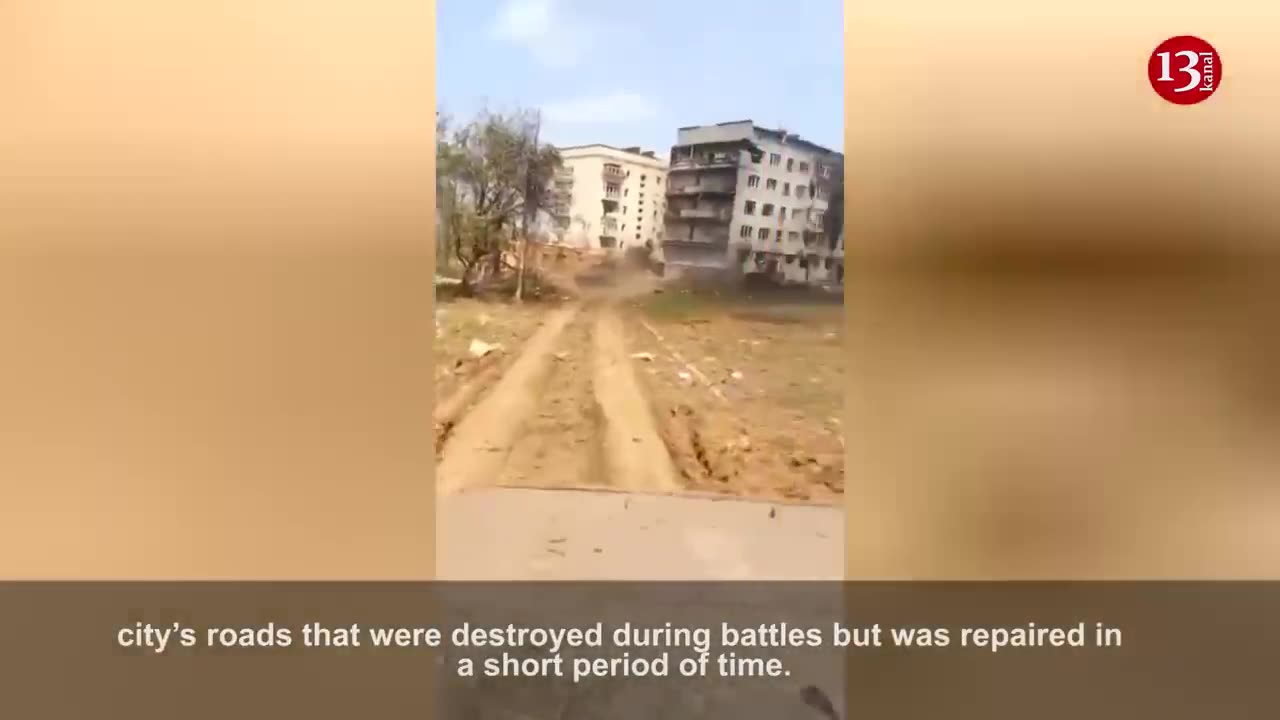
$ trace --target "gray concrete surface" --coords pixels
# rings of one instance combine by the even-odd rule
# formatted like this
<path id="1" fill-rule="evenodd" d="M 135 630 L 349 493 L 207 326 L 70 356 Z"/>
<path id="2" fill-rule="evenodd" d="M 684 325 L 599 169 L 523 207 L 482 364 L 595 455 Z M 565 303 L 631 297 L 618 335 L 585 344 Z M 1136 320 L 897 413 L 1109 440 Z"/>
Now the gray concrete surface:
<path id="1" fill-rule="evenodd" d="M 437 576 L 444 580 L 471 581 L 512 580 L 841 580 L 844 575 L 844 511 L 839 507 L 783 504 L 703 497 L 634 494 L 597 490 L 553 490 L 486 487 L 437 499 Z"/>

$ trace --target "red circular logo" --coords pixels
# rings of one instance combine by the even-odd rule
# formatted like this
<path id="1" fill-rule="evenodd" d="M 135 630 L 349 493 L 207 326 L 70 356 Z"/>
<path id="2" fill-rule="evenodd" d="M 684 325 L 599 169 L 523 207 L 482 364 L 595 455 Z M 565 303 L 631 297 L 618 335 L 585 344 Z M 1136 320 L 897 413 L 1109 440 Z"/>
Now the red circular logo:
<path id="1" fill-rule="evenodd" d="M 1181 105 L 1192 105 L 1203 101 L 1210 97 L 1222 83 L 1222 62 L 1215 48 L 1203 39 L 1193 36 L 1177 36 L 1165 40 L 1151 54 L 1148 65 L 1149 82 L 1156 93 L 1169 102 Z"/>

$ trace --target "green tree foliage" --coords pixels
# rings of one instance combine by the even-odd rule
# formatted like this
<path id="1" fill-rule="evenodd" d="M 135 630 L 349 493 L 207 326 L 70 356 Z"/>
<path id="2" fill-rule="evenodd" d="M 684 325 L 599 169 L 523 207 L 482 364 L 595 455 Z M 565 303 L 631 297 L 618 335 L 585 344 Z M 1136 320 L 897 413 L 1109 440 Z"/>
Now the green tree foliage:
<path id="1" fill-rule="evenodd" d="M 471 290 L 479 271 L 486 266 L 500 272 L 504 255 L 518 238 L 528 234 L 530 226 L 551 203 L 551 181 L 562 160 L 553 147 L 540 145 L 538 139 L 539 119 L 536 113 L 523 111 L 511 114 L 481 113 L 467 124 L 455 127 L 447 119 L 437 120 L 437 187 L 442 241 L 450 258 L 461 266 L 463 290 Z"/>

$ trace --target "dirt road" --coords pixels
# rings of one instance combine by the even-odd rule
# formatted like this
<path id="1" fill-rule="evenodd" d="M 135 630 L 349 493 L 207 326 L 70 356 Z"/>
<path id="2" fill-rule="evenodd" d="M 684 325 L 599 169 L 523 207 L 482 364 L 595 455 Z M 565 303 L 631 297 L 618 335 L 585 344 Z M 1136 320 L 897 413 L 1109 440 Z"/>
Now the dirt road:
<path id="1" fill-rule="evenodd" d="M 554 310 L 489 392 L 456 424 L 444 445 L 436 476 L 439 491 L 446 494 L 492 484 L 543 487 L 607 486 L 628 490 L 662 492 L 678 490 L 681 485 L 633 367 L 616 301 L 592 300 Z"/>
<path id="2" fill-rule="evenodd" d="M 666 287 L 648 275 L 607 270 L 578 273 L 565 303 L 448 303 L 437 352 L 437 486 L 445 495 L 486 486 L 541 488 L 599 487 L 657 493 L 686 491 L 772 500 L 837 504 L 843 492 L 841 357 L 842 306 L 809 301 L 789 303 L 769 298 L 693 294 Z M 476 358 L 467 348 L 476 340 L 502 349 Z"/>

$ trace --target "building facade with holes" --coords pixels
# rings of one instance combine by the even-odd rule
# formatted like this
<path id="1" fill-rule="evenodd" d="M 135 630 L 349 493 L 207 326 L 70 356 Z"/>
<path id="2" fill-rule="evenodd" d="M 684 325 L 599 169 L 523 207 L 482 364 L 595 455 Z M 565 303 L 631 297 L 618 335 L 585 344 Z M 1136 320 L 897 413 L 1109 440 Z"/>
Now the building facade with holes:
<path id="1" fill-rule="evenodd" d="M 550 233 L 558 243 L 589 250 L 609 249 L 658 248 L 663 236 L 664 191 L 667 178 L 667 161 L 652 151 L 642 151 L 639 147 L 619 148 L 601 144 L 593 144 L 558 148 L 564 163 L 553 179 Z"/>
<path id="2" fill-rule="evenodd" d="M 764 275 L 786 283 L 830 284 L 843 282 L 843 233 L 834 239 L 826 236 L 824 220 L 836 181 L 843 170 L 843 155 L 786 131 L 762 128 L 748 120 L 679 129 L 677 143 L 671 150 L 666 191 L 667 202 L 661 251 L 667 269 L 689 268 Z"/>

